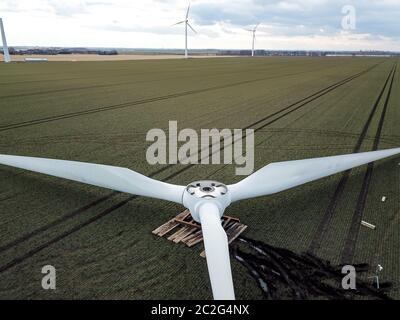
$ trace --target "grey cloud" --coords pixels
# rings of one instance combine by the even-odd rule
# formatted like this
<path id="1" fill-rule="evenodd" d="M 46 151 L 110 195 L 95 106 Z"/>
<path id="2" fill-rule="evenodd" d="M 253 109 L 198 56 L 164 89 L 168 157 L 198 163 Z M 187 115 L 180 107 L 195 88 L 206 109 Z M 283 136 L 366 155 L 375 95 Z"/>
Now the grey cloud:
<path id="1" fill-rule="evenodd" d="M 330 33 L 341 32 L 342 11 L 343 5 L 355 5 L 357 16 L 357 26 L 356 33 L 365 33 L 390 37 L 399 38 L 398 20 L 400 16 L 400 1 L 390 1 L 362 0 L 358 1 L 340 0 L 336 1 L 316 0 L 273 0 L 265 1 L 261 0 L 237 1 L 234 0 L 227 4 L 221 4 L 217 3 L 209 4 L 198 4 L 193 6 L 192 11 L 192 16 L 195 20 L 197 24 L 206 25 L 211 25 L 223 21 L 235 25 L 244 27 L 260 22 L 276 27 L 276 31 L 287 36 L 302 34 L 309 35 L 314 32 L 318 33 L 321 28 Z M 295 29 L 300 25 L 306 26 L 300 29 Z"/>

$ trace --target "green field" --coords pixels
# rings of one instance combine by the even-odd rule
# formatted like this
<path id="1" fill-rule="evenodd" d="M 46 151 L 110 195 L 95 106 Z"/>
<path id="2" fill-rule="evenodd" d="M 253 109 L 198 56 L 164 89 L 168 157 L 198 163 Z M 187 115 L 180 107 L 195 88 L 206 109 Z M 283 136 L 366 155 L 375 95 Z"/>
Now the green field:
<path id="1" fill-rule="evenodd" d="M 177 120 L 180 129 L 187 128 L 255 128 L 255 165 L 257 170 L 270 162 L 351 153 L 361 141 L 359 151 L 371 151 L 377 138 L 380 149 L 400 147 L 400 70 L 394 70 L 399 60 L 378 58 L 222 58 L 213 59 L 95 62 L 55 62 L 40 64 L 0 64 L 0 154 L 24 155 L 92 162 L 127 167 L 158 179 L 181 184 L 205 178 L 231 183 L 243 178 L 235 175 L 235 165 L 151 166 L 146 161 L 146 150 L 150 143 L 145 141 L 146 132 L 154 127 L 167 129 L 169 120 Z M 151 231 L 183 210 L 179 205 L 151 199 L 139 198 L 77 183 L 2 166 L 0 173 L 0 299 L 93 299 L 211 299 L 206 262 L 199 255 L 199 248 L 191 249 L 151 235 Z M 339 264 L 348 242 L 349 232 L 366 170 L 366 166 L 352 170 L 339 198 L 335 191 L 344 175 L 340 174 L 275 195 L 236 203 L 226 213 L 238 217 L 249 226 L 246 237 L 303 253 L 313 247 L 315 255 Z M 361 227 L 353 247 L 353 261 L 383 265 L 382 279 L 393 282 L 392 297 L 399 298 L 400 260 L 399 211 L 400 161 L 397 157 L 378 162 L 374 167 L 362 219 L 377 225 L 376 231 Z M 242 265 L 232 259 L 236 296 L 240 299 L 259 299 L 263 297 L 255 282 Z M 41 268 L 49 263 L 57 268 L 57 291 L 44 291 L 41 286 Z M 327 213 L 334 199 L 334 207 L 328 220 Z M 387 202 L 381 202 L 382 195 L 387 197 Z"/>

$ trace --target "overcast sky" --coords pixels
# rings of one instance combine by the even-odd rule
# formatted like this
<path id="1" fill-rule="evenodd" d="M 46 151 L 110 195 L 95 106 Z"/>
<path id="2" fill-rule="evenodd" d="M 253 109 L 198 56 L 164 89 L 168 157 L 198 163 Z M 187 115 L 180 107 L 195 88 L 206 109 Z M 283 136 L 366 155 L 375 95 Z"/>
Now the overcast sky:
<path id="1" fill-rule="evenodd" d="M 251 48 L 251 34 L 245 30 L 260 22 L 256 46 L 260 49 L 289 49 L 368 50 L 387 50 L 400 51 L 400 0 L 213 0 L 193 0 L 190 15 L 190 22 L 199 34 L 190 34 L 189 48 Z M 180 48 L 184 45 L 183 25 L 170 26 L 174 23 L 184 19 L 188 1 L 184 0 L 0 0 L 0 16 L 4 21 L 9 46 L 33 45 L 38 46 L 113 47 L 138 48 Z M 343 29 L 343 10 L 349 5 L 355 8 L 356 23 L 354 30 L 351 23 L 347 23 Z M 353 11 L 345 11 L 351 15 Z"/>

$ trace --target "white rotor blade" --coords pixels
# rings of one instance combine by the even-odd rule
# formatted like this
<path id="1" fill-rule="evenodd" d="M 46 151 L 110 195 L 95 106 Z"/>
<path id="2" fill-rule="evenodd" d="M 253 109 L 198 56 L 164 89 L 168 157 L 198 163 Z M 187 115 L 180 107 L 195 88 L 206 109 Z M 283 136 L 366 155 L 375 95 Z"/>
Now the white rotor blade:
<path id="1" fill-rule="evenodd" d="M 235 184 L 227 186 L 231 193 L 232 202 L 245 199 L 272 194 L 282 191 L 325 177 L 362 165 L 378 160 L 398 154 L 400 154 L 400 148 L 386 150 L 360 153 L 311 159 L 272 163 L 262 168 L 243 180 Z"/>
<path id="2" fill-rule="evenodd" d="M 189 23 L 188 21 L 187 25 L 191 28 L 193 32 L 197 34 L 197 32 Z"/>
<path id="3" fill-rule="evenodd" d="M 131 194 L 161 199 L 182 204 L 182 198 L 185 187 L 166 183 L 155 180 L 133 171 L 126 168 L 95 164 L 80 162 L 28 157 L 5 155 L 0 155 L 0 164 L 6 165 L 49 175 L 67 179 Z"/>
<path id="4" fill-rule="evenodd" d="M 211 202 L 205 202 L 199 209 L 199 213 L 203 236 L 207 263 L 214 300 L 235 300 L 231 269 L 228 242 L 227 236 L 221 224 L 221 220 L 218 206 Z"/>
<path id="5" fill-rule="evenodd" d="M 173 26 L 184 23 L 186 21 L 181 21 L 176 23 L 171 25 L 172 26 Z"/>
<path id="6" fill-rule="evenodd" d="M 189 3 L 186 15 L 186 20 L 188 20 L 189 13 L 190 9 L 190 4 L 191 6 L 190 1 Z"/>

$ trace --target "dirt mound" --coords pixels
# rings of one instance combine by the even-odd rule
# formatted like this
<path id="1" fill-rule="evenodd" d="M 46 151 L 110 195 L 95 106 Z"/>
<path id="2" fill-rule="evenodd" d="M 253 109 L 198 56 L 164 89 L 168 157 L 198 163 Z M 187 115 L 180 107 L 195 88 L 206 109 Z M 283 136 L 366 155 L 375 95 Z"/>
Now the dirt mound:
<path id="1" fill-rule="evenodd" d="M 372 283 L 372 279 L 368 283 L 357 277 L 356 290 L 344 290 L 341 285 L 342 280 L 345 275 L 341 273 L 342 265 L 332 266 L 329 261 L 323 260 L 308 253 L 298 254 L 286 249 L 274 247 L 259 241 L 252 240 L 247 238 L 241 237 L 236 245 L 232 247 L 233 249 L 232 253 L 239 262 L 247 268 L 252 277 L 256 280 L 266 299 L 338 299 L 342 300 L 363 299 L 391 299 L 386 293 L 391 286 L 391 283 L 380 283 L 380 290 L 376 289 Z M 354 266 L 358 275 L 362 273 L 368 272 L 372 270 L 368 264 L 359 264 Z"/>

